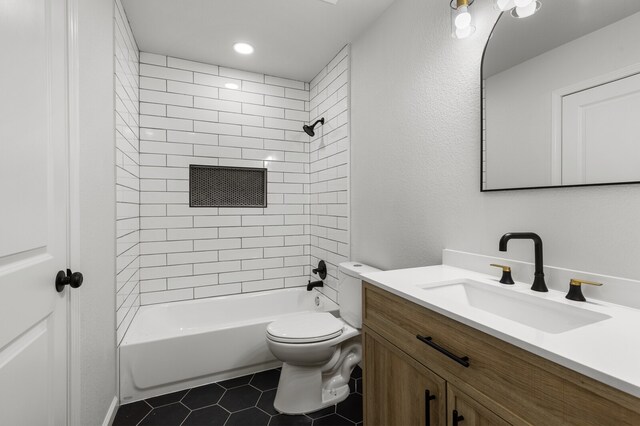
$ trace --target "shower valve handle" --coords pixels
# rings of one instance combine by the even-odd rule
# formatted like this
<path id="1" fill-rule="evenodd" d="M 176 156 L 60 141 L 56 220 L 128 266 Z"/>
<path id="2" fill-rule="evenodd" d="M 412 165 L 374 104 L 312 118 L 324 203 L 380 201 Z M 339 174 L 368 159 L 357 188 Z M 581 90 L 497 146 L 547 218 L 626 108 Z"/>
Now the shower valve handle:
<path id="1" fill-rule="evenodd" d="M 323 260 L 319 260 L 318 267 L 312 270 L 313 274 L 318 274 L 321 279 L 323 280 L 326 278 L 327 274 L 327 269 L 326 264 Z"/>

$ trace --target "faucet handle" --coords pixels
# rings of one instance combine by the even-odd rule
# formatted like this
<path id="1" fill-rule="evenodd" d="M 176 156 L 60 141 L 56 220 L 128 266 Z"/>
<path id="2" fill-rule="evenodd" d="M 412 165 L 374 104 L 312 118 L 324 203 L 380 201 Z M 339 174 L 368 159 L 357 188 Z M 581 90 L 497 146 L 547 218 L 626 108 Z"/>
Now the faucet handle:
<path id="1" fill-rule="evenodd" d="M 601 286 L 604 284 L 602 283 L 584 280 L 576 279 L 571 279 L 570 281 L 570 285 L 577 286 L 581 286 L 579 285 L 586 284 L 596 286 Z"/>
<path id="2" fill-rule="evenodd" d="M 585 302 L 586 300 L 583 294 L 582 295 L 581 285 L 584 284 L 596 286 L 602 286 L 602 283 L 572 278 L 570 281 L 570 288 L 566 298 L 570 300 L 577 301 Z"/>
<path id="3" fill-rule="evenodd" d="M 514 284 L 514 282 L 511 273 L 511 267 L 509 266 L 497 264 L 490 264 L 490 266 L 495 267 L 501 268 L 503 272 L 502 276 L 499 282 L 503 284 L 510 284 L 508 285 Z"/>

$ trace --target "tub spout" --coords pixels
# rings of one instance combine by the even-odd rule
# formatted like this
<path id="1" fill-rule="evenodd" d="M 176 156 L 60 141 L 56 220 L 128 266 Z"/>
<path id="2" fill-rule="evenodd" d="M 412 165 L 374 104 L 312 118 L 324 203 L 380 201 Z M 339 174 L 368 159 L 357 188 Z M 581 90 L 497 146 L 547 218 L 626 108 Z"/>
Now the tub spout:
<path id="1" fill-rule="evenodd" d="M 318 287 L 323 287 L 324 285 L 322 280 L 312 282 L 309 280 L 307 287 L 307 291 L 311 291 L 313 288 Z"/>

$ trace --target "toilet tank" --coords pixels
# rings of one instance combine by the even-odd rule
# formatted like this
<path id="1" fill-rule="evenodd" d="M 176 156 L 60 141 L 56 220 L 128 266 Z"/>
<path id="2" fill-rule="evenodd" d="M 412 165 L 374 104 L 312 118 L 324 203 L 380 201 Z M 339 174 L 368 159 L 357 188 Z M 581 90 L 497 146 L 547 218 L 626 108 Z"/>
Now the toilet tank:
<path id="1" fill-rule="evenodd" d="M 338 272 L 338 301 L 340 308 L 340 317 L 352 326 L 358 329 L 362 328 L 362 290 L 361 275 L 367 273 L 380 271 L 379 269 L 356 262 L 347 262 L 339 264 Z"/>

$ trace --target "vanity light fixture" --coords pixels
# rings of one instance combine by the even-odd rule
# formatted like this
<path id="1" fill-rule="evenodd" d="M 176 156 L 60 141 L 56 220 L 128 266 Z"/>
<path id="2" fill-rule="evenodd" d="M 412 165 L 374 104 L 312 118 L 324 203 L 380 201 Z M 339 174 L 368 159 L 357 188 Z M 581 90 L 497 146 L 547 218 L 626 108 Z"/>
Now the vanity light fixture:
<path id="1" fill-rule="evenodd" d="M 541 2 L 537 0 L 514 0 L 515 7 L 511 11 L 511 16 L 518 18 L 524 18 L 529 17 L 535 14 L 541 7 Z"/>
<path id="2" fill-rule="evenodd" d="M 472 16 L 469 9 L 475 0 L 451 0 L 450 6 L 451 10 L 452 37 L 456 39 L 463 39 L 469 37 L 475 32 L 475 28 Z"/>
<path id="3" fill-rule="evenodd" d="M 496 9 L 503 12 L 511 10 L 511 15 L 517 18 L 525 18 L 531 16 L 537 12 L 541 7 L 541 2 L 537 0 L 494 0 L 494 5 Z"/>
<path id="4" fill-rule="evenodd" d="M 496 9 L 503 12 L 509 10 L 513 9 L 515 6 L 515 1 L 513 0 L 494 0 L 494 5 Z"/>
<path id="5" fill-rule="evenodd" d="M 233 47 L 236 52 L 244 55 L 248 55 L 253 53 L 254 52 L 254 48 L 250 44 L 242 42 L 237 42 L 239 43 L 235 43 Z"/>

